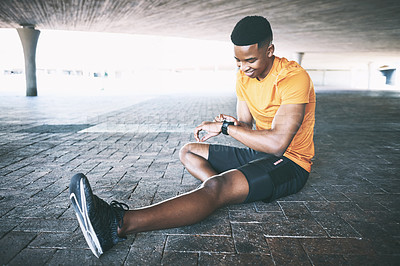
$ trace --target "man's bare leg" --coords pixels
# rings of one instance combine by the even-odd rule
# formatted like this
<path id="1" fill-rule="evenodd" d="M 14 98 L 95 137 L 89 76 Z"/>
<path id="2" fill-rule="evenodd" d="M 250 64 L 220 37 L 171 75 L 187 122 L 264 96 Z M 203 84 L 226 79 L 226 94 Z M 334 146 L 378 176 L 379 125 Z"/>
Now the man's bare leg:
<path id="1" fill-rule="evenodd" d="M 190 192 L 170 199 L 154 205 L 129 211 L 127 205 L 123 203 L 115 201 L 108 203 L 103 200 L 92 193 L 91 187 L 87 178 L 84 174 L 76 174 L 71 179 L 69 190 L 70 194 L 70 199 L 85 239 L 94 255 L 98 257 L 117 243 L 123 240 L 126 235 L 131 233 L 176 227 L 192 224 L 203 220 L 217 209 L 226 205 L 231 204 L 242 203 L 246 199 L 249 192 L 249 186 L 246 178 L 243 173 L 237 170 L 232 170 L 206 178 L 208 172 L 204 171 L 199 171 L 205 180 L 200 187 Z M 208 173 L 212 173 L 212 169 L 209 165 L 210 168 Z"/>
<path id="2" fill-rule="evenodd" d="M 248 183 L 246 177 L 239 170 L 233 170 L 217 175 L 207 179 L 201 187 L 190 192 L 148 207 L 125 212 L 123 219 L 123 227 L 118 230 L 118 235 L 123 236 L 133 233 L 153 230 L 170 228 L 193 224 L 202 220 L 208 216 L 217 209 L 226 205 L 241 203 L 246 199 L 249 191 Z"/>
<path id="3" fill-rule="evenodd" d="M 191 174 L 198 179 L 204 182 L 208 178 L 217 174 L 211 166 L 208 161 L 209 151 L 209 144 L 201 143 L 188 143 L 181 148 L 179 156 L 182 163 L 188 171 Z"/>

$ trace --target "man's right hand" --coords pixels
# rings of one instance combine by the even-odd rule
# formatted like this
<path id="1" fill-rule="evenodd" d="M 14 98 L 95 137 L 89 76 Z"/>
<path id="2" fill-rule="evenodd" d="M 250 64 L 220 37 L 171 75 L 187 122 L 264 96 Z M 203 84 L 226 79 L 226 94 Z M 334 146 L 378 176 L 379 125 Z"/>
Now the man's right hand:
<path id="1" fill-rule="evenodd" d="M 238 125 L 239 123 L 239 122 L 235 117 L 228 115 L 222 114 L 220 114 L 214 118 L 214 121 L 217 122 L 222 122 L 226 120 L 227 121 L 236 123 L 233 125 Z"/>

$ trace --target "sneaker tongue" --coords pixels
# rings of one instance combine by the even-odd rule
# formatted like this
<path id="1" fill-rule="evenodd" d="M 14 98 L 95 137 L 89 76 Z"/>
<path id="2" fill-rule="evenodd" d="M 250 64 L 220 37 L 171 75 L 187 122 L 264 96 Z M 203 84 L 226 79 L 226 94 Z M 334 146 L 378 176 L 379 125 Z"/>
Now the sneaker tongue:
<path id="1" fill-rule="evenodd" d="M 117 201 L 113 200 L 110 204 L 111 209 L 113 212 L 117 220 L 117 224 L 119 228 L 122 228 L 123 226 L 123 217 L 125 213 L 125 211 L 129 210 L 129 209 L 128 205 Z"/>

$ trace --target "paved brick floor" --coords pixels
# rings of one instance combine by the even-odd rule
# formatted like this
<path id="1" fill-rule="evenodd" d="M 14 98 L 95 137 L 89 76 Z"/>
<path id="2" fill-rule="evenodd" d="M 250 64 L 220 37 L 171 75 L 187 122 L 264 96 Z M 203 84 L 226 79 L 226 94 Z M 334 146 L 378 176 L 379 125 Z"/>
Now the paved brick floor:
<path id="1" fill-rule="evenodd" d="M 301 192 L 269 204 L 257 203 L 223 208 L 201 223 L 192 226 L 133 235 L 98 259 L 94 257 L 84 241 L 68 199 L 69 178 L 78 171 L 88 175 L 95 193 L 108 201 L 115 199 L 125 202 L 132 208 L 148 205 L 190 190 L 199 185 L 182 166 L 178 159 L 178 151 L 184 143 L 194 140 L 191 132 L 197 124 L 220 113 L 235 114 L 235 98 L 230 94 L 215 98 L 195 96 L 162 96 L 135 103 L 139 99 L 123 98 L 49 98 L 1 97 L 0 105 L 0 264 L 33 264 L 158 265 L 289 265 L 399 265 L 400 261 L 400 177 L 400 94 L 391 92 L 326 92 L 318 93 L 317 118 L 315 141 L 317 154 L 309 181 Z M 229 137 L 219 136 L 213 142 L 240 145 Z"/>

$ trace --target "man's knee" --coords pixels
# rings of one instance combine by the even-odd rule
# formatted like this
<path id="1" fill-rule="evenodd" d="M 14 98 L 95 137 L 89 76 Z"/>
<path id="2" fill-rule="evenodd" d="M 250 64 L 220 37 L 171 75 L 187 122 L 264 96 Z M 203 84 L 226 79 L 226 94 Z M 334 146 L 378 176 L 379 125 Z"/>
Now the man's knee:
<path id="1" fill-rule="evenodd" d="M 179 155 L 180 160 L 184 165 L 187 160 L 187 155 L 189 151 L 190 153 L 190 147 L 191 143 L 189 143 L 185 144 L 181 149 L 180 148 Z"/>
<path id="2" fill-rule="evenodd" d="M 242 203 L 246 199 L 249 192 L 249 187 L 248 182 L 245 176 L 240 171 L 236 170 L 231 170 L 218 175 L 216 175 L 206 180 L 203 184 L 204 189 L 208 191 L 210 195 L 213 199 L 219 206 L 223 206 L 229 204 L 233 204 Z"/>
<path id="3" fill-rule="evenodd" d="M 208 146 L 207 144 L 195 143 L 187 143 L 180 149 L 179 156 L 181 162 L 185 165 L 189 159 L 191 155 L 197 155 L 206 159 L 208 159 L 205 157 L 208 157 Z"/>
<path id="4" fill-rule="evenodd" d="M 221 200 L 220 195 L 221 197 L 221 192 L 223 191 L 223 187 L 226 185 L 225 178 L 222 173 L 222 175 L 217 175 L 210 178 L 205 181 L 204 182 L 202 185 L 203 189 L 207 191 L 214 202 L 220 202 Z"/>

